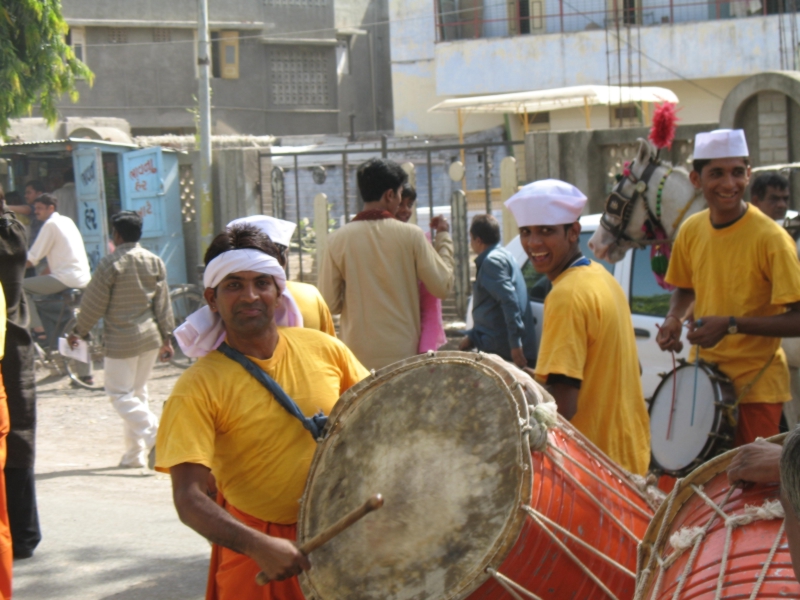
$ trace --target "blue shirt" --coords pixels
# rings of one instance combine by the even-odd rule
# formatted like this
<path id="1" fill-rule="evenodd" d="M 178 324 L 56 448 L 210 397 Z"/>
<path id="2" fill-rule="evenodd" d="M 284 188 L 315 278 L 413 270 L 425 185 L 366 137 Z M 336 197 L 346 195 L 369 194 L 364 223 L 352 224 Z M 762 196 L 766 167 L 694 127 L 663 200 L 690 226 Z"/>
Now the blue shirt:
<path id="1" fill-rule="evenodd" d="M 522 347 L 526 358 L 532 363 L 536 361 L 537 351 L 534 316 L 528 298 L 527 288 L 520 268 L 513 256 L 498 244 L 482 252 L 475 260 L 477 271 L 476 279 L 473 285 L 473 315 L 474 327 L 466 333 L 475 347 L 484 352 L 497 354 L 507 360 L 511 360 L 510 349 Z"/>

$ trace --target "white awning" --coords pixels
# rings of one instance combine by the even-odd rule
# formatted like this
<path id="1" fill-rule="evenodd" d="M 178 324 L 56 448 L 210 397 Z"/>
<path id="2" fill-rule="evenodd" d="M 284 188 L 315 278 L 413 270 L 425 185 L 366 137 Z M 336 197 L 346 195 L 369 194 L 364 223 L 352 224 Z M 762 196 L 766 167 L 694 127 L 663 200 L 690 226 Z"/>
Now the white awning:
<path id="1" fill-rule="evenodd" d="M 586 85 L 545 90 L 448 99 L 430 108 L 427 112 L 455 112 L 460 110 L 465 113 L 504 113 L 529 114 L 571 108 L 583 108 L 594 105 L 603 105 L 626 104 L 637 102 L 647 102 L 651 103 L 664 102 L 678 103 L 678 96 L 669 89 L 658 87 L 641 87 Z"/>

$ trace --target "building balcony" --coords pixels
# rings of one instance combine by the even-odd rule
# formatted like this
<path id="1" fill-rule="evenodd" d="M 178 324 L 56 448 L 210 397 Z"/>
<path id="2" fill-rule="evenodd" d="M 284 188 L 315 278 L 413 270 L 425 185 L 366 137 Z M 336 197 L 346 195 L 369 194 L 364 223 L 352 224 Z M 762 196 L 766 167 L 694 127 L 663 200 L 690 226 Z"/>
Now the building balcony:
<path id="1" fill-rule="evenodd" d="M 717 20 L 742 19 L 772 15 L 795 15 L 794 3 L 784 6 L 784 0 L 544 0 L 434 0 L 436 13 L 436 42 L 474 39 L 601 30 L 635 26 L 647 27 Z"/>

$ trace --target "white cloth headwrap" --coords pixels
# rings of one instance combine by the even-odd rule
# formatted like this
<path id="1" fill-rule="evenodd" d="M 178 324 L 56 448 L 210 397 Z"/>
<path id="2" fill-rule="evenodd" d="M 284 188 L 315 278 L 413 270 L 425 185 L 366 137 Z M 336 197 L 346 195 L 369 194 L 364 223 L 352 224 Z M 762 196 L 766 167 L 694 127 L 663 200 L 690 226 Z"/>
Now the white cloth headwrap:
<path id="1" fill-rule="evenodd" d="M 505 206 L 513 213 L 518 227 L 564 225 L 578 221 L 588 198 L 576 187 L 568 183 L 554 179 L 546 179 L 531 183 L 523 187 L 515 194 L 505 202 Z"/>
<path id="2" fill-rule="evenodd" d="M 284 270 L 275 258 L 263 252 L 253 249 L 238 249 L 226 251 L 215 258 L 205 267 L 203 284 L 207 288 L 215 288 L 231 273 L 246 271 L 252 271 L 272 276 L 282 293 L 281 308 L 276 312 L 275 321 L 280 326 L 303 327 L 303 318 L 295 301 L 286 287 L 286 279 Z M 220 317 L 206 305 L 188 316 L 183 324 L 174 331 L 175 336 L 181 349 L 186 356 L 199 358 L 216 349 L 225 339 L 224 325 Z"/>

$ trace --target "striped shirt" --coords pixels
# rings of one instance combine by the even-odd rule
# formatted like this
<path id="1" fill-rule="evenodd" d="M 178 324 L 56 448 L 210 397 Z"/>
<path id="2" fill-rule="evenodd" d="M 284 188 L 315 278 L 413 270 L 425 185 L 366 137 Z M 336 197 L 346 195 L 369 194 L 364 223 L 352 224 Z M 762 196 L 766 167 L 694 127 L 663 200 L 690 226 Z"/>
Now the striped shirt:
<path id="1" fill-rule="evenodd" d="M 161 259 L 136 243 L 126 243 L 117 247 L 116 251 L 100 261 L 83 295 L 75 331 L 80 336 L 86 335 L 100 318 L 104 319 L 104 334 L 105 356 L 112 358 L 130 358 L 160 347 L 173 330 L 174 321 L 170 299 L 165 265 Z"/>

